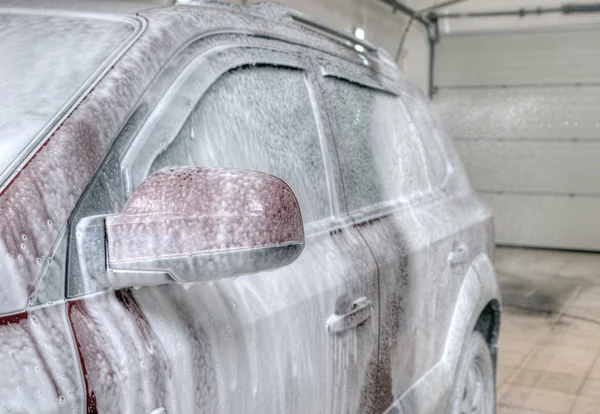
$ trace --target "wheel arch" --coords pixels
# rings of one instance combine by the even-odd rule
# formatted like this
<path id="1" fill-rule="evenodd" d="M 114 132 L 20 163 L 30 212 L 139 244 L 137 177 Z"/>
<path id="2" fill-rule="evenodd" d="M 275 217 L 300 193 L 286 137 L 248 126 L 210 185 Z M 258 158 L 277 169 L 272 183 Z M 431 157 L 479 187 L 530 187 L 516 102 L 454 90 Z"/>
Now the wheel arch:
<path id="1" fill-rule="evenodd" d="M 494 371 L 496 371 L 498 352 L 498 342 L 501 316 L 500 301 L 496 299 L 492 299 L 485 307 L 478 317 L 474 330 L 480 332 L 486 341 L 490 350 L 494 367 Z"/>
<path id="2" fill-rule="evenodd" d="M 501 304 L 500 293 L 496 277 L 496 273 L 490 258 L 487 254 L 480 254 L 473 262 L 471 267 L 474 269 L 478 276 L 479 282 L 482 289 L 480 299 L 482 303 L 479 307 L 479 312 L 475 313 L 476 319 L 472 330 L 480 332 L 488 344 L 494 365 L 494 370 L 496 370 L 498 351 L 498 343 L 501 319 Z"/>

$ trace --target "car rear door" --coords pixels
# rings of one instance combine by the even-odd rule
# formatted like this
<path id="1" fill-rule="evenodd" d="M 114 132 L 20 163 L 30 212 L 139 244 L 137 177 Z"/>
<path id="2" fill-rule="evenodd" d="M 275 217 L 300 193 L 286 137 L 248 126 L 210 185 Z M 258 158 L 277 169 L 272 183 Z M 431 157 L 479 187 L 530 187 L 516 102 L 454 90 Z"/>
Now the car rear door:
<path id="1" fill-rule="evenodd" d="M 69 273 L 69 316 L 86 376 L 87 399 L 101 412 L 150 411 L 163 407 L 168 412 L 233 412 L 290 413 L 361 412 L 373 395 L 378 345 L 378 314 L 376 264 L 361 236 L 341 209 L 337 194 L 341 184 L 327 129 L 322 126 L 320 96 L 315 92 L 310 62 L 303 50 L 277 41 L 221 35 L 193 43 L 170 64 L 140 104 L 140 116 L 133 115 L 80 204 L 73 223 Z M 283 269 L 227 280 L 195 284 L 108 290 L 107 280 L 89 278 L 84 252 L 77 250 L 77 224 L 92 216 L 118 213 L 127 197 L 152 172 L 167 165 L 188 165 L 253 169 L 277 175 L 288 183 L 298 198 L 305 223 L 306 245 L 299 259 Z"/>
<path id="2" fill-rule="evenodd" d="M 347 208 L 357 228 L 368 244 L 378 264 L 380 289 L 380 343 L 376 404 L 373 412 L 383 412 L 395 401 L 410 390 L 442 357 L 448 325 L 454 309 L 454 301 L 464 273 L 464 265 L 468 259 L 466 255 L 451 266 L 448 260 L 453 251 L 466 251 L 455 235 L 465 226 L 464 218 L 469 214 L 460 210 L 460 203 L 449 203 L 446 185 L 450 171 L 444 151 L 434 135 L 424 135 L 434 131 L 423 129 L 428 110 L 419 91 L 402 79 L 390 79 L 377 72 L 378 61 L 362 57 L 369 67 L 347 64 L 327 55 L 315 53 L 314 59 L 322 75 L 320 82 L 339 160 Z M 406 412 L 421 412 L 420 401 L 409 398 L 404 401 Z M 437 404 L 440 396 L 431 390 L 427 398 Z"/>

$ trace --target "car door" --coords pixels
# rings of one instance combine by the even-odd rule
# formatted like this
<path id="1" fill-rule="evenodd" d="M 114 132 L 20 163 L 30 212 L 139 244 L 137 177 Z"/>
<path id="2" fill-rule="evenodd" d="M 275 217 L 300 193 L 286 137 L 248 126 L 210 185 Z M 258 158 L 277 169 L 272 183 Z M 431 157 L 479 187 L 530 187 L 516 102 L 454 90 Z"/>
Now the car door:
<path id="1" fill-rule="evenodd" d="M 133 116 L 81 202 L 73 221 L 69 274 L 69 316 L 85 373 L 88 404 L 103 412 L 148 412 L 159 408 L 169 412 L 232 412 L 289 413 L 362 412 L 374 390 L 378 341 L 377 268 L 366 244 L 340 207 L 337 194 L 340 187 L 339 172 L 321 116 L 322 103 L 314 88 L 314 77 L 303 49 L 271 40 L 221 35 L 193 43 L 167 68 L 140 104 L 141 111 L 153 104 L 149 115 Z M 243 277 L 189 285 L 168 285 L 111 291 L 103 278 L 92 278 L 83 251 L 77 249 L 78 226 L 90 217 L 119 212 L 125 200 L 150 173 L 170 164 L 252 169 L 276 175 L 289 184 L 299 201 L 305 225 L 306 247 L 296 262 L 284 268 Z"/>
<path id="2" fill-rule="evenodd" d="M 330 56 L 315 54 L 315 61 L 323 75 L 320 82 L 339 160 L 347 208 L 361 234 L 368 244 L 378 264 L 380 289 L 380 342 L 376 412 L 383 412 L 404 394 L 404 412 L 422 412 L 420 401 L 410 398 L 410 389 L 440 361 L 448 333 L 447 328 L 454 309 L 454 303 L 468 259 L 466 248 L 457 236 L 466 227 L 466 204 L 448 202 L 451 170 L 444 151 L 430 127 L 426 129 L 427 108 L 419 92 L 401 78 L 390 79 L 371 69 L 340 62 Z M 377 67 L 377 61 L 364 59 L 372 69 Z M 451 266 L 448 260 L 454 249 L 457 253 Z M 430 391 L 429 398 L 434 401 L 440 396 Z"/>

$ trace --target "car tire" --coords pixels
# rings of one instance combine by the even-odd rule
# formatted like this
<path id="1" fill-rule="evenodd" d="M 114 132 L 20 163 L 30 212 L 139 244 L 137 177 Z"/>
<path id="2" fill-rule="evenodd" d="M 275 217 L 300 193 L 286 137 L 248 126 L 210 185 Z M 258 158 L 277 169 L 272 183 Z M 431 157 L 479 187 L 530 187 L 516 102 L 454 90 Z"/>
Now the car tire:
<path id="1" fill-rule="evenodd" d="M 495 379 L 494 368 L 489 347 L 481 333 L 474 331 L 467 340 L 463 349 L 461 360 L 457 370 L 456 385 L 452 401 L 452 408 L 451 413 L 456 414 L 493 414 L 496 412 L 495 389 Z"/>

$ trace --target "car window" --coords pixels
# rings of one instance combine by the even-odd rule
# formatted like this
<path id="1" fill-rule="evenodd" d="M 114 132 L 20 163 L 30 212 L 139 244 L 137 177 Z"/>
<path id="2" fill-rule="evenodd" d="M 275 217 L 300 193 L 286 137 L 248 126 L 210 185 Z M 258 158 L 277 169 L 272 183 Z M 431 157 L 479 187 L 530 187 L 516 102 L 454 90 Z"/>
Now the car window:
<path id="1" fill-rule="evenodd" d="M 323 158 L 317 126 L 307 86 L 306 75 L 302 70 L 271 66 L 245 66 L 225 73 L 211 86 L 198 103 L 170 145 L 154 160 L 150 172 L 172 165 L 187 165 L 249 169 L 265 172 L 281 178 L 292 188 L 298 199 L 305 223 L 331 216 L 331 211 Z"/>
<path id="2" fill-rule="evenodd" d="M 0 174 L 31 144 L 35 144 L 35 137 L 46 127 L 53 124 L 52 120 L 57 115 L 61 115 L 63 106 L 70 106 L 71 101 L 77 97 L 88 80 L 93 79 L 104 63 L 126 40 L 134 31 L 135 27 L 123 18 L 119 21 L 100 18 L 90 18 L 78 16 L 25 13 L 0 13 L 0 54 L 2 61 L 0 68 L 0 149 Z"/>
<path id="3" fill-rule="evenodd" d="M 337 78 L 326 77 L 324 81 L 324 97 L 331 124 L 334 131 L 334 137 L 344 184 L 344 190 L 348 210 L 352 211 L 383 202 L 401 199 L 408 199 L 417 194 L 431 190 L 428 174 L 428 160 L 420 139 L 420 134 L 402 99 L 396 95 L 377 90 Z"/>
<path id="4" fill-rule="evenodd" d="M 438 188 L 442 186 L 448 174 L 448 160 L 442 147 L 435 123 L 432 117 L 432 110 L 428 104 L 425 97 L 416 97 L 405 93 L 402 98 L 406 101 L 406 106 L 416 126 L 416 131 L 419 135 L 423 144 L 427 163 L 429 179 L 434 188 Z"/>

